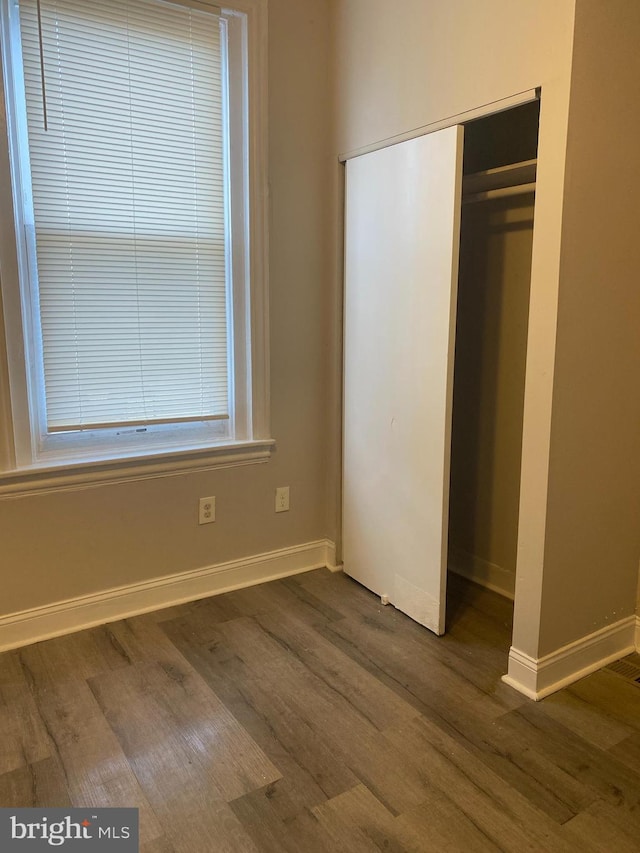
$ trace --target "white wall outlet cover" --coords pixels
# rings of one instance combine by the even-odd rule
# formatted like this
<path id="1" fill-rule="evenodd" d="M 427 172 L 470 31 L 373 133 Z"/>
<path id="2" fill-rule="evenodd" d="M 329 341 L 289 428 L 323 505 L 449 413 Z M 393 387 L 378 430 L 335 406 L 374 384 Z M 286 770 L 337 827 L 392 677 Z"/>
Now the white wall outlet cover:
<path id="1" fill-rule="evenodd" d="M 209 497 L 204 497 L 199 499 L 199 515 L 198 519 L 200 525 L 215 522 L 215 499 L 214 495 Z"/>
<path id="2" fill-rule="evenodd" d="M 276 488 L 275 503 L 275 512 L 284 512 L 289 510 L 289 486 Z"/>

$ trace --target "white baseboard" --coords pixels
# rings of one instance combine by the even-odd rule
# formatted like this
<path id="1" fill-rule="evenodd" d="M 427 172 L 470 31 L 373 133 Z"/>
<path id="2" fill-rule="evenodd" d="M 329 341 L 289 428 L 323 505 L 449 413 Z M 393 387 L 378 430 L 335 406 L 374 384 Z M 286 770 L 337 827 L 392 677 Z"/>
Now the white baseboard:
<path id="1" fill-rule="evenodd" d="M 457 574 L 482 586 L 492 590 L 512 600 L 515 594 L 515 573 L 483 559 L 464 550 L 453 546 L 449 548 L 448 568 Z"/>
<path id="2" fill-rule="evenodd" d="M 537 659 L 533 658 L 513 647 L 510 649 L 508 674 L 503 677 L 503 681 L 530 698 L 537 701 L 584 677 L 606 665 L 636 650 L 638 639 L 638 622 L 635 616 L 630 616 L 565 646 L 554 652 Z"/>
<path id="3" fill-rule="evenodd" d="M 0 617 L 0 652 L 76 631 L 143 613 L 323 567 L 338 572 L 334 543 L 328 540 L 319 540 L 177 574 L 157 578 L 63 601 Z"/>
<path id="4" fill-rule="evenodd" d="M 330 547 L 330 551 L 326 567 L 330 572 L 334 573 L 338 573 L 343 571 L 343 563 L 336 563 L 336 552 L 335 545 L 331 542 L 329 542 Z"/>

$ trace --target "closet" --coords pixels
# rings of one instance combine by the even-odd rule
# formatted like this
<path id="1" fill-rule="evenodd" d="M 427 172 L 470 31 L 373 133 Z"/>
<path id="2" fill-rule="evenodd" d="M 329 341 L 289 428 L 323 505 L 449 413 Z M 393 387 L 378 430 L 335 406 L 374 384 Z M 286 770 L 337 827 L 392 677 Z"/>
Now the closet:
<path id="1" fill-rule="evenodd" d="M 466 124 L 465 137 L 453 399 L 448 568 L 513 598 L 515 582 L 526 350 L 535 191 L 539 101 Z"/>
<path id="2" fill-rule="evenodd" d="M 402 142 L 349 160 L 346 167 L 343 484 L 343 559 L 345 572 L 436 633 L 444 632 L 447 568 L 509 593 L 515 566 L 532 221 L 539 103 L 532 102 L 508 111 Z"/>

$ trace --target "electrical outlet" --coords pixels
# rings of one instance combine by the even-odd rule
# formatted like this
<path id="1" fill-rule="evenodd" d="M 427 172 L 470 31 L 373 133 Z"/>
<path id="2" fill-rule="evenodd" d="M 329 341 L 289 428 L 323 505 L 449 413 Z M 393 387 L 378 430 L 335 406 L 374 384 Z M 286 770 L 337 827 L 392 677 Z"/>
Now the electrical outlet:
<path id="1" fill-rule="evenodd" d="M 289 486 L 276 488 L 275 503 L 275 513 L 289 511 Z"/>
<path id="2" fill-rule="evenodd" d="M 199 499 L 199 514 L 198 519 L 200 525 L 215 522 L 215 496 L 205 497 Z"/>

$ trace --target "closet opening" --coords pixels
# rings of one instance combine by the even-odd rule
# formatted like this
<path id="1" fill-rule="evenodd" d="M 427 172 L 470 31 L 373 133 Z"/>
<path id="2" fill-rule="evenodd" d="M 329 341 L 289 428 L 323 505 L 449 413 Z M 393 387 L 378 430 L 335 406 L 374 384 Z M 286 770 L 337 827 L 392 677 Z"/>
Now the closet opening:
<path id="1" fill-rule="evenodd" d="M 450 474 L 447 624 L 470 619 L 479 633 L 484 619 L 490 642 L 491 619 L 512 620 L 513 607 L 491 598 L 482 588 L 493 590 L 513 602 L 515 585 L 522 444 L 522 436 L 539 115 L 539 100 L 465 124 L 462 204 L 453 397 Z"/>

